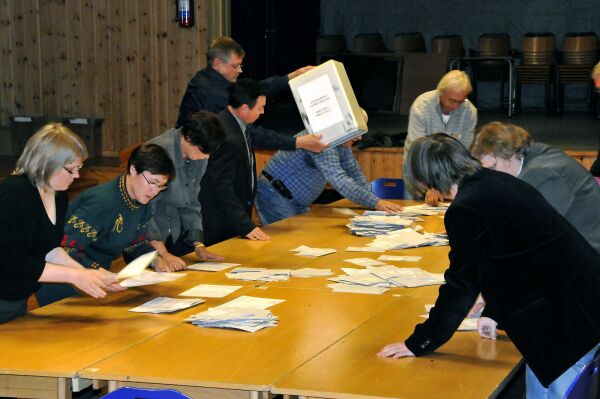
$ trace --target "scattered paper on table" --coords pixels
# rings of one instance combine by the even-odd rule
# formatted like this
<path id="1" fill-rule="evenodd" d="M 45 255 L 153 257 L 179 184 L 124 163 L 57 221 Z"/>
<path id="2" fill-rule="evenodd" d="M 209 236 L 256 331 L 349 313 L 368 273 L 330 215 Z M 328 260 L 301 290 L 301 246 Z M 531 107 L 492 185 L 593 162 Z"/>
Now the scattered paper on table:
<path id="1" fill-rule="evenodd" d="M 117 279 L 125 279 L 137 276 L 145 270 L 150 265 L 157 255 L 157 251 L 153 251 L 142 255 L 138 257 L 125 266 L 117 275 Z"/>
<path id="2" fill-rule="evenodd" d="M 360 266 L 381 266 L 386 265 L 385 263 L 380 261 L 368 258 L 353 258 L 349 259 L 346 259 L 343 261 L 347 262 Z"/>
<path id="3" fill-rule="evenodd" d="M 389 288 L 385 288 L 373 286 L 364 286 L 350 285 L 336 283 L 326 285 L 334 291 L 334 292 L 358 293 L 363 294 L 381 294 L 387 291 Z"/>
<path id="4" fill-rule="evenodd" d="M 246 281 L 285 281 L 289 279 L 290 275 L 290 269 L 277 269 L 255 268 L 239 267 L 225 274 L 227 277 L 231 279 Z"/>
<path id="5" fill-rule="evenodd" d="M 231 263 L 207 262 L 201 262 L 195 264 L 189 265 L 187 268 L 191 270 L 200 271 L 204 271 L 215 272 L 224 270 L 233 267 L 238 266 L 241 264 Z"/>
<path id="6" fill-rule="evenodd" d="M 234 292 L 243 286 L 225 285 L 201 284 L 179 294 L 181 296 L 207 297 L 214 298 L 221 298 L 226 296 Z"/>
<path id="7" fill-rule="evenodd" d="M 180 299 L 164 297 L 158 297 L 139 306 L 128 310 L 131 312 L 150 313 L 169 313 L 174 312 L 191 307 L 204 302 L 204 299 Z"/>
<path id="8" fill-rule="evenodd" d="M 329 269 L 306 268 L 302 268 L 296 269 L 290 271 L 292 277 L 298 277 L 303 278 L 312 277 L 325 276 L 329 276 L 335 274 Z"/>
<path id="9" fill-rule="evenodd" d="M 303 245 L 291 250 L 292 251 L 298 252 L 294 255 L 306 256 L 317 257 L 326 255 L 337 252 L 335 249 L 329 248 L 314 248 Z"/>
<path id="10" fill-rule="evenodd" d="M 404 256 L 386 255 L 382 255 L 378 257 L 378 260 L 383 261 L 396 261 L 413 262 L 417 262 L 421 260 L 423 258 L 420 256 Z"/>
<path id="11" fill-rule="evenodd" d="M 185 276 L 185 273 L 181 273 L 153 272 L 145 270 L 137 276 L 121 281 L 120 284 L 121 286 L 130 288 L 133 287 L 149 285 L 175 280 Z"/>

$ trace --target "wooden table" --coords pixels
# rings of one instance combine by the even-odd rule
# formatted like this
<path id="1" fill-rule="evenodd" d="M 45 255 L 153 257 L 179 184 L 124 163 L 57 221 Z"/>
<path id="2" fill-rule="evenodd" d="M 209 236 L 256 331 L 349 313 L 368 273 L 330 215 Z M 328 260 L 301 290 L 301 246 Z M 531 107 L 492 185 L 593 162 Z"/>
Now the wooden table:
<path id="1" fill-rule="evenodd" d="M 415 325 L 424 321 L 418 316 L 424 313 L 423 303 L 433 303 L 437 295 L 429 297 L 403 297 L 369 320 L 345 337 L 291 373 L 275 382 L 271 392 L 278 394 L 299 395 L 304 398 L 310 397 L 343 399 L 368 398 L 417 398 L 421 399 L 454 398 L 459 399 L 493 397 L 499 393 L 519 367 L 521 356 L 506 336 L 500 335 L 497 341 L 480 339 L 476 332 L 456 332 L 452 339 L 433 354 L 418 358 L 389 359 L 376 357 L 376 353 L 388 344 L 402 340 L 411 334 Z"/>
<path id="2" fill-rule="evenodd" d="M 277 327 L 264 329 L 255 333 L 228 330 L 200 328 L 189 324 L 181 324 L 176 327 L 84 369 L 80 374 L 85 378 L 110 381 L 109 389 L 127 385 L 161 388 L 174 388 L 194 397 L 225 397 L 256 398 L 260 392 L 268 392 L 273 383 L 322 351 L 389 305 L 397 301 L 395 297 L 376 295 L 361 295 L 279 288 L 255 289 L 247 291 L 247 295 L 286 300 L 282 303 L 274 306 L 270 309 L 280 319 Z"/>

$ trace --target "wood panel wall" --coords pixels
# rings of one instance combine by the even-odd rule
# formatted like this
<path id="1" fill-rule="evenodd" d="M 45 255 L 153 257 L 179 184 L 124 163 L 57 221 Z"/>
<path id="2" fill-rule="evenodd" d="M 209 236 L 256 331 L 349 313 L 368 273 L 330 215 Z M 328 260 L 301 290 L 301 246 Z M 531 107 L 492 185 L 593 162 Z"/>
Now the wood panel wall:
<path id="1" fill-rule="evenodd" d="M 119 150 L 157 135 L 174 125 L 177 117 L 178 107 L 188 81 L 197 70 L 205 66 L 207 45 L 205 0 L 195 0 L 195 25 L 192 29 L 180 28 L 175 19 L 175 2 L 171 0 L 0 0 L 0 126 L 8 126 L 10 115 L 37 115 L 65 117 L 79 116 L 104 118 L 103 133 L 103 155 L 116 156 Z"/>

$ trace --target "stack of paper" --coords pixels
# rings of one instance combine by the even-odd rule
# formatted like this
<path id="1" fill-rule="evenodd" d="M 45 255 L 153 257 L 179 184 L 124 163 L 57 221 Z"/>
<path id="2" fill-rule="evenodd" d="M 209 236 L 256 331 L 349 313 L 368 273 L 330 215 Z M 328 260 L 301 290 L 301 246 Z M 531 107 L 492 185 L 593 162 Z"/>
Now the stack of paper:
<path id="1" fill-rule="evenodd" d="M 403 207 L 402 214 L 408 214 L 425 216 L 429 216 L 438 214 L 446 211 L 450 204 L 448 203 L 439 203 L 436 207 L 428 205 L 424 203 L 424 204 Z"/>
<path id="2" fill-rule="evenodd" d="M 380 294 L 386 292 L 393 284 L 372 274 L 369 269 L 341 268 L 347 275 L 341 275 L 328 279 L 336 283 L 326 285 L 335 292 L 345 292 L 371 294 Z"/>
<path id="3" fill-rule="evenodd" d="M 231 279 L 246 281 L 284 281 L 289 279 L 290 275 L 290 269 L 271 269 L 261 268 L 239 267 L 226 274 L 227 277 Z"/>
<path id="4" fill-rule="evenodd" d="M 456 331 L 477 331 L 477 326 L 479 319 L 481 315 L 481 311 L 466 317 L 461 323 Z M 429 311 L 435 306 L 432 304 L 425 305 L 426 313 L 420 316 L 424 318 L 429 318 Z"/>
<path id="5" fill-rule="evenodd" d="M 369 266 L 382 266 L 386 265 L 385 263 L 380 261 L 368 258 L 353 258 L 349 259 L 345 259 L 344 261 L 347 262 L 360 266 L 366 267 Z"/>
<path id="6" fill-rule="evenodd" d="M 400 216 L 388 214 L 365 214 L 361 216 L 356 216 L 352 218 L 350 224 L 348 226 L 352 234 L 360 236 L 375 236 L 402 229 L 412 224 L 413 220 L 400 217 Z"/>
<path id="7" fill-rule="evenodd" d="M 185 276 L 185 273 L 174 273 L 158 272 L 144 271 L 137 276 L 121 281 L 120 284 L 121 286 L 126 287 L 132 287 L 150 285 L 169 281 L 173 281 Z"/>
<path id="8" fill-rule="evenodd" d="M 413 262 L 417 262 L 423 258 L 419 256 L 402 256 L 386 255 L 382 255 L 378 257 L 378 260 L 383 261 L 394 261 Z"/>
<path id="9" fill-rule="evenodd" d="M 392 232 L 385 235 L 378 236 L 367 246 L 384 250 L 401 249 L 427 246 L 448 245 L 448 241 L 445 236 L 428 233 L 421 234 L 411 228 L 407 228 L 402 230 Z"/>
<path id="10" fill-rule="evenodd" d="M 221 298 L 226 296 L 243 287 L 242 286 L 222 285 L 201 284 L 179 294 L 181 296 L 207 297 L 214 298 Z"/>
<path id="11" fill-rule="evenodd" d="M 368 269 L 372 274 L 393 284 L 396 286 L 413 288 L 414 287 L 433 285 L 439 285 L 445 282 L 443 274 L 437 274 L 428 272 L 419 268 L 400 268 L 393 266 L 386 266 L 388 267 L 372 268 Z"/>
<path id="12" fill-rule="evenodd" d="M 187 266 L 187 269 L 198 271 L 207 271 L 212 272 L 221 271 L 233 267 L 238 266 L 241 264 L 231 263 L 207 262 L 202 262 Z"/>
<path id="13" fill-rule="evenodd" d="M 150 313 L 156 314 L 161 313 L 170 313 L 191 307 L 204 302 L 204 299 L 179 299 L 164 297 L 158 297 L 139 306 L 128 310 L 131 312 Z"/>
<path id="14" fill-rule="evenodd" d="M 227 303 L 192 316 L 186 320 L 200 327 L 227 328 L 243 330 L 250 332 L 254 332 L 267 327 L 277 326 L 277 317 L 272 314 L 267 308 L 285 301 L 279 299 L 261 298 L 246 296 L 242 296 Z"/>
<path id="15" fill-rule="evenodd" d="M 313 248 L 303 245 L 298 246 L 297 248 L 290 250 L 298 252 L 295 255 L 307 256 L 316 257 L 327 255 L 333 253 L 337 252 L 336 251 L 335 249 L 327 248 Z"/>
<path id="16" fill-rule="evenodd" d="M 309 277 L 328 276 L 332 275 L 334 273 L 329 269 L 304 268 L 299 269 L 291 270 L 291 276 L 296 277 L 305 278 Z"/>

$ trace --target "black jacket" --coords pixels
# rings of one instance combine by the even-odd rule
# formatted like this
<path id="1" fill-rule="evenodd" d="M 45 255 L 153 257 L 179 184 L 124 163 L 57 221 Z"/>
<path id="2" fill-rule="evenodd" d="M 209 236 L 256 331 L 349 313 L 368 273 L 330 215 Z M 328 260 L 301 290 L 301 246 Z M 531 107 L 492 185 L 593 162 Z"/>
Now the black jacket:
<path id="1" fill-rule="evenodd" d="M 236 236 L 244 236 L 255 228 L 251 218 L 256 186 L 256 172 L 256 168 L 251 168 L 245 138 L 240 126 L 231 112 L 225 110 L 217 115 L 226 133 L 226 140 L 209 158 L 207 168 L 202 180 L 199 198 L 201 204 L 205 245 L 211 245 Z M 295 146 L 295 138 L 278 134 L 273 131 L 254 126 L 248 124 L 247 131 L 251 138 L 250 149 L 252 156 L 252 164 L 255 165 L 253 146 L 268 149 L 294 150 Z"/>
<path id="2" fill-rule="evenodd" d="M 489 313 L 504 329 L 540 381 L 546 386 L 558 377 L 600 341 L 600 256 L 580 234 L 530 185 L 505 173 L 482 169 L 461 183 L 456 197 L 445 215 L 445 224 L 450 242 L 450 268 L 445 272 L 446 283 L 440 289 L 438 298 L 428 320 L 415 328 L 415 332 L 406 341 L 407 347 L 417 356 L 432 352 L 450 338 L 474 302 L 478 292 L 482 292 Z"/>

